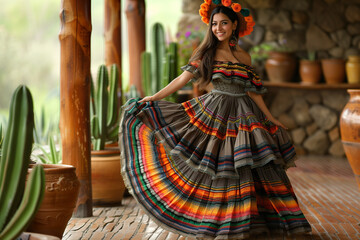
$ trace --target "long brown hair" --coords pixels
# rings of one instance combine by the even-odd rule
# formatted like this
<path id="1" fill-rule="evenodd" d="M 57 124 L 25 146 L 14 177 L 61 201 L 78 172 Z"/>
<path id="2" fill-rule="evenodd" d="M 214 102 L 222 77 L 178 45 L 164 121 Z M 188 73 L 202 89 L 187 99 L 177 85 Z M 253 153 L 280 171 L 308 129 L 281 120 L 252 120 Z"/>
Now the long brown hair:
<path id="1" fill-rule="evenodd" d="M 214 58 L 219 41 L 214 35 L 212 31 L 212 23 L 214 15 L 218 13 L 224 13 L 234 24 L 237 20 L 237 24 L 235 32 L 234 31 L 235 37 L 239 35 L 240 28 L 240 24 L 243 19 L 239 19 L 236 13 L 230 8 L 223 6 L 219 6 L 212 11 L 209 23 L 209 26 L 204 39 L 193 55 L 190 59 L 190 62 L 198 62 L 200 59 L 200 64 L 198 68 L 202 77 L 199 81 L 199 86 L 204 87 L 210 83 L 212 74 L 212 69 Z"/>

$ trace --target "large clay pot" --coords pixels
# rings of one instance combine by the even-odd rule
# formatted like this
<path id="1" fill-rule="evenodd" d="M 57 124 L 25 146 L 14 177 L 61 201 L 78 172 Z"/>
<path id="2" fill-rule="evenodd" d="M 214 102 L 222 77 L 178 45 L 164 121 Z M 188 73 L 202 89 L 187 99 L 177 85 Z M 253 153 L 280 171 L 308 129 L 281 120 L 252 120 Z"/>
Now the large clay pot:
<path id="1" fill-rule="evenodd" d="M 322 59 L 321 62 L 324 76 L 327 84 L 336 84 L 344 82 L 345 78 L 345 61 L 342 59 Z"/>
<path id="2" fill-rule="evenodd" d="M 353 84 L 359 84 L 360 82 L 360 56 L 349 56 L 349 58 L 346 64 L 346 71 L 348 82 L 348 83 Z"/>
<path id="3" fill-rule="evenodd" d="M 79 192 L 80 184 L 75 171 L 75 166 L 59 164 L 58 165 L 52 164 L 44 164 L 45 178 L 45 191 L 44 198 L 36 215 L 27 229 L 28 232 L 40 233 L 59 237 L 61 239 L 68 222 L 71 217 L 76 206 L 77 199 Z M 32 170 L 33 165 L 30 166 L 28 173 Z"/>
<path id="4" fill-rule="evenodd" d="M 109 148 L 104 150 L 98 151 L 91 151 L 92 186 L 93 204 L 96 205 L 112 205 L 121 204 L 122 199 L 125 191 L 125 187 L 123 179 L 121 175 L 120 152 L 119 147 L 115 148 Z"/>
<path id="5" fill-rule="evenodd" d="M 266 61 L 265 67 L 270 82 L 288 82 L 292 81 L 293 78 L 295 73 L 296 67 L 296 60 L 292 53 L 286 52 L 269 52 L 269 57 Z"/>
<path id="6" fill-rule="evenodd" d="M 308 85 L 319 83 L 322 75 L 322 72 L 321 65 L 320 61 L 302 60 L 300 62 L 300 66 L 299 71 L 301 79 L 303 84 L 310 84 Z"/>
<path id="7" fill-rule="evenodd" d="M 360 120 L 359 122 L 360 116 L 360 90 L 356 90 L 350 89 L 348 91 L 350 95 L 349 101 L 344 108 L 340 119 L 340 123 L 341 137 L 345 152 L 348 160 L 351 166 L 354 173 L 359 186 L 360 188 Z"/>

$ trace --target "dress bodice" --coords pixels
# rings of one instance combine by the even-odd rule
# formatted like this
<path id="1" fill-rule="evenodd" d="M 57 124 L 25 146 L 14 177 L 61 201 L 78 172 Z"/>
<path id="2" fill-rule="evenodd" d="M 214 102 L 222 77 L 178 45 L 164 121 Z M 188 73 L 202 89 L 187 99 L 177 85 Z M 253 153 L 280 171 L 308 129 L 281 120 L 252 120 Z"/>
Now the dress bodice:
<path id="1" fill-rule="evenodd" d="M 241 63 L 233 63 L 229 61 L 214 61 L 213 65 L 212 80 L 211 80 L 215 90 L 219 92 L 223 92 L 233 94 L 244 94 L 249 91 L 255 92 L 261 94 L 265 93 L 267 91 L 258 75 L 255 72 L 252 67 Z M 191 72 L 194 76 L 193 81 L 202 78 L 198 68 L 198 64 L 194 62 L 187 64 L 181 69 Z"/>

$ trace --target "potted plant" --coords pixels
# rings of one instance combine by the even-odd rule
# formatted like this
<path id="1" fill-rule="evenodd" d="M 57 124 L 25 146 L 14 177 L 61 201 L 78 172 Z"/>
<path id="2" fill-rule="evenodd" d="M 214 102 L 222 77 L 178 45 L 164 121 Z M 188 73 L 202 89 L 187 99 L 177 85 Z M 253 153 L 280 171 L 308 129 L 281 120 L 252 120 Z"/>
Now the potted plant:
<path id="1" fill-rule="evenodd" d="M 27 231 L 51 235 L 61 238 L 76 206 L 80 185 L 79 181 L 76 175 L 75 166 L 61 164 L 61 151 L 57 149 L 53 137 L 50 137 L 48 148 L 37 144 L 37 148 L 41 151 L 37 153 L 33 153 L 33 155 L 42 165 L 44 167 L 46 188 L 43 201 L 37 213 L 27 229 Z M 34 165 L 30 164 L 29 172 Z"/>
<path id="2" fill-rule="evenodd" d="M 92 187 L 93 203 L 96 205 L 120 204 L 125 190 L 125 186 L 121 174 L 120 155 L 120 151 L 117 143 L 118 139 L 119 113 L 117 101 L 117 94 L 119 73 L 116 65 L 112 65 L 110 71 L 110 78 L 109 80 L 107 68 L 104 64 L 99 67 L 97 78 L 97 88 L 92 82 L 91 97 L 91 125 L 92 147 L 91 155 Z"/>
<path id="3" fill-rule="evenodd" d="M 304 59 L 300 60 L 299 72 L 300 74 L 301 80 L 303 84 L 314 84 L 319 83 L 321 78 L 322 74 L 321 64 L 320 61 L 316 60 L 316 53 L 314 52 L 309 52 L 308 55 L 308 59 Z"/>
<path id="4" fill-rule="evenodd" d="M 283 41 L 281 45 L 275 46 L 273 50 L 269 51 L 269 57 L 266 61 L 265 66 L 266 71 L 270 82 L 282 83 L 283 82 L 291 82 L 295 74 L 296 68 L 296 60 L 294 56 L 292 51 L 286 46 L 286 41 Z"/>
<path id="5" fill-rule="evenodd" d="M 28 177 L 27 183 L 25 188 L 26 180 L 33 140 L 34 118 L 32 97 L 30 92 L 25 86 L 21 85 L 15 91 L 12 97 L 9 116 L 9 120 L 5 138 L 2 147 L 2 156 L 0 160 L 0 239 L 5 240 L 9 240 L 14 239 L 20 235 L 26 228 L 37 211 L 43 198 L 44 194 L 45 184 L 43 167 L 40 165 L 35 165 Z"/>

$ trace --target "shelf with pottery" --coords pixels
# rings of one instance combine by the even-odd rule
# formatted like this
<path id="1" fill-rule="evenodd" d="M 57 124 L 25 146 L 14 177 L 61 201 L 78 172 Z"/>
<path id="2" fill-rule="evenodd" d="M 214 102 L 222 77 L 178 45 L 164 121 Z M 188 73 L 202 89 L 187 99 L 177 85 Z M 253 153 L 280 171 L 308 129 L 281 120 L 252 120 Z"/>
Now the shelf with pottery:
<path id="1" fill-rule="evenodd" d="M 275 87 L 278 88 L 283 88 L 300 89 L 315 90 L 322 89 L 326 90 L 349 89 L 360 89 L 360 84 L 352 84 L 346 83 L 332 84 L 322 83 L 312 84 L 308 84 L 300 82 L 276 82 L 264 81 L 264 86 L 271 88 Z"/>

